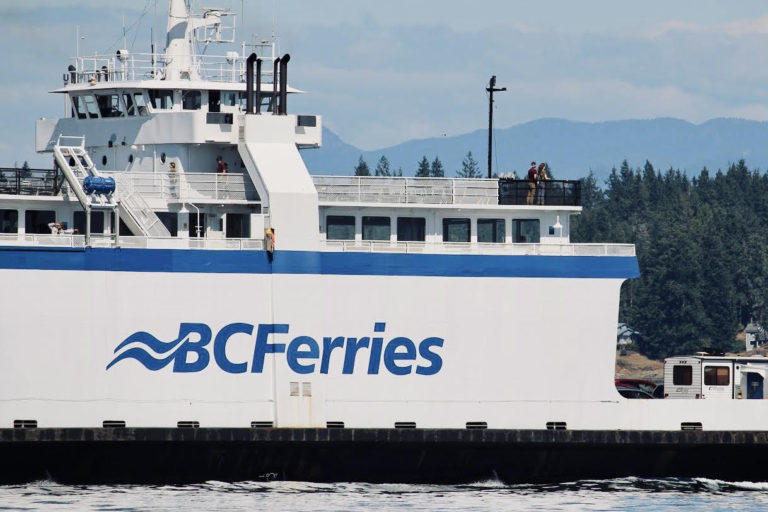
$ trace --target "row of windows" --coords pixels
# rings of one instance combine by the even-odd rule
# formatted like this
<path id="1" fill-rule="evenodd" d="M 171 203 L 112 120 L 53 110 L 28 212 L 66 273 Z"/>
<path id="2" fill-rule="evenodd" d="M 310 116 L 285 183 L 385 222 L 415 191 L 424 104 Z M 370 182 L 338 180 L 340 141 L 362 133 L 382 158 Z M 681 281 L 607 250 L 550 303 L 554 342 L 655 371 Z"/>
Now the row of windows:
<path id="1" fill-rule="evenodd" d="M 132 92 L 90 93 L 72 94 L 72 116 L 81 119 L 88 119 L 133 116 L 144 116 L 148 114 L 147 101 L 142 90 Z M 221 105 L 245 109 L 246 104 L 246 93 L 237 91 L 207 91 L 209 112 L 221 112 Z M 154 110 L 172 110 L 174 106 L 174 90 L 159 89 L 151 89 L 147 91 L 149 102 Z M 181 110 L 202 110 L 204 91 L 197 90 L 181 90 Z M 273 99 L 272 95 L 261 96 L 260 112 L 273 112 Z"/>
<path id="2" fill-rule="evenodd" d="M 26 210 L 24 218 L 25 232 L 29 234 L 51 234 L 51 228 L 49 224 L 59 221 L 56 217 L 56 212 L 52 210 Z M 250 223 L 248 214 L 227 213 L 225 223 L 220 217 L 218 231 L 225 231 L 225 238 L 250 238 Z M 18 233 L 19 223 L 18 210 L 0 209 L 0 233 L 13 234 Z M 201 234 L 205 234 L 206 218 L 206 213 L 189 215 L 187 225 L 189 236 L 194 237 L 198 236 L 198 219 Z M 179 230 L 178 221 L 178 214 L 174 212 L 157 212 L 157 216 L 170 232 L 171 236 L 177 237 Z M 61 222 L 63 230 L 71 229 L 78 234 L 84 234 L 86 230 L 86 217 L 84 211 L 74 211 L 73 216 L 73 222 L 71 227 L 66 221 Z M 105 212 L 91 212 L 91 234 L 104 233 L 105 223 Z M 131 232 L 121 220 L 120 225 L 120 235 L 130 236 Z M 110 212 L 110 227 L 114 222 L 114 214 Z"/>
<path id="3" fill-rule="evenodd" d="M 362 216 L 362 240 L 379 241 L 390 241 L 392 236 L 392 223 L 390 217 L 380 216 Z M 396 241 L 426 241 L 426 219 L 422 217 L 396 217 Z M 326 218 L 326 240 L 355 240 L 355 216 L 329 215 Z M 470 218 L 443 218 L 442 223 L 443 242 L 471 242 L 472 224 Z M 505 219 L 482 218 L 477 220 L 477 243 L 505 243 Z M 513 240 L 518 243 L 540 243 L 540 219 L 512 219 L 512 232 Z"/>
<path id="4" fill-rule="evenodd" d="M 730 368 L 727 366 L 706 366 L 704 369 L 704 385 L 713 386 L 726 386 L 730 385 Z M 688 386 L 692 385 L 693 379 L 693 375 L 692 366 L 688 365 L 675 365 L 673 368 L 673 385 Z"/>

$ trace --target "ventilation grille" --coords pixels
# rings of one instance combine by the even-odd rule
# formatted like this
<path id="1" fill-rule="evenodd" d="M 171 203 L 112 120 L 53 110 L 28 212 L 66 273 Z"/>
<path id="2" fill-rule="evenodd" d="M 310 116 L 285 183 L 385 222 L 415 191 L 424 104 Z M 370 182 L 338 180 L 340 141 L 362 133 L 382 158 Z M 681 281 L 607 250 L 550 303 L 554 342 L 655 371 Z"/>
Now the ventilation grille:
<path id="1" fill-rule="evenodd" d="M 701 431 L 702 429 L 702 423 L 700 422 L 682 422 L 681 425 L 681 430 L 686 431 L 686 430 Z"/>
<path id="2" fill-rule="evenodd" d="M 273 428 L 274 424 L 272 421 L 252 421 L 251 424 L 251 428 Z"/>
<path id="3" fill-rule="evenodd" d="M 487 422 L 481 421 L 469 421 L 471 422 L 466 422 L 466 429 L 487 429 Z"/>
<path id="4" fill-rule="evenodd" d="M 395 428 L 398 429 L 415 429 L 416 427 L 416 423 L 414 422 L 395 422 Z"/>
<path id="5" fill-rule="evenodd" d="M 328 421 L 326 425 L 328 429 L 333 428 L 345 428 L 345 425 L 343 421 Z"/>
<path id="6" fill-rule="evenodd" d="M 37 428 L 37 420 L 14 420 L 14 428 Z"/>
<path id="7" fill-rule="evenodd" d="M 199 425 L 199 421 L 178 421 L 177 423 L 177 427 L 180 428 L 199 428 L 200 424 Z"/>
<path id="8" fill-rule="evenodd" d="M 546 425 L 547 430 L 566 430 L 567 426 L 566 422 L 559 421 L 554 421 L 550 422 L 547 422 Z"/>
<path id="9" fill-rule="evenodd" d="M 126 426 L 126 422 L 122 420 L 104 420 L 103 423 L 103 428 L 125 428 Z"/>

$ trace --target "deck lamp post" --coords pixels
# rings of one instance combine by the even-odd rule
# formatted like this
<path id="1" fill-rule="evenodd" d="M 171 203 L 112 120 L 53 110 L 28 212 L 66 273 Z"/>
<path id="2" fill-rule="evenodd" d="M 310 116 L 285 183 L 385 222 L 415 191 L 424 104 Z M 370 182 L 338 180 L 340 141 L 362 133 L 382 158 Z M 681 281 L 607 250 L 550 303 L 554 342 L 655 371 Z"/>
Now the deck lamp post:
<path id="1" fill-rule="evenodd" d="M 492 178 L 492 142 L 493 134 L 492 130 L 493 128 L 493 92 L 506 91 L 507 87 L 497 88 L 495 87 L 496 83 L 496 77 L 495 75 L 490 78 L 489 87 L 485 88 L 489 95 L 489 118 L 488 141 L 488 179 Z"/>

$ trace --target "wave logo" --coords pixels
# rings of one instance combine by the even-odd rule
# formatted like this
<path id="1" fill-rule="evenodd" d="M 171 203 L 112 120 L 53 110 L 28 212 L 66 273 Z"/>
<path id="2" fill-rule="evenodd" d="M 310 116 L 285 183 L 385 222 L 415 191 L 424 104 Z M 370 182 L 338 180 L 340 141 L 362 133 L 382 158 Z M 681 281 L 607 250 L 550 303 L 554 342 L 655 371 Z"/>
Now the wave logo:
<path id="1" fill-rule="evenodd" d="M 117 346 L 113 353 L 119 353 L 124 347 L 132 346 L 119 354 L 106 366 L 107 371 L 117 363 L 125 359 L 135 359 L 152 372 L 159 370 L 174 362 L 173 372 L 195 372 L 203 369 L 209 364 L 209 355 L 207 351 L 200 349 L 210 342 L 212 332 L 209 326 L 199 323 L 181 323 L 177 339 L 169 342 L 163 342 L 151 334 L 143 331 L 136 332 L 128 337 Z M 189 352 L 197 353 L 197 359 L 191 362 L 187 362 Z"/>
<path id="2" fill-rule="evenodd" d="M 186 373 L 203 371 L 209 364 L 212 356 L 218 368 L 228 373 L 262 373 L 267 354 L 283 354 L 288 367 L 296 374 L 328 374 L 332 366 L 340 368 L 343 375 L 366 370 L 371 375 L 387 372 L 393 375 L 434 375 L 441 370 L 443 361 L 437 350 L 443 346 L 444 338 L 428 337 L 417 343 L 407 337 L 397 336 L 385 342 L 386 323 L 378 322 L 374 324 L 373 335 L 360 337 L 328 336 L 317 339 L 307 335 L 296 336 L 289 343 L 282 343 L 269 339 L 275 335 L 289 334 L 289 324 L 262 324 L 232 323 L 221 328 L 215 336 L 208 325 L 200 323 L 180 323 L 178 336 L 174 341 L 164 342 L 144 331 L 134 333 L 121 342 L 114 351 L 116 355 L 106 367 L 107 371 L 122 360 L 134 359 L 150 371 L 158 371 L 173 363 L 173 373 Z M 253 355 L 251 361 L 231 361 L 227 355 L 227 344 L 233 336 L 248 336 L 253 344 Z M 212 341 L 212 351 L 208 351 Z"/>

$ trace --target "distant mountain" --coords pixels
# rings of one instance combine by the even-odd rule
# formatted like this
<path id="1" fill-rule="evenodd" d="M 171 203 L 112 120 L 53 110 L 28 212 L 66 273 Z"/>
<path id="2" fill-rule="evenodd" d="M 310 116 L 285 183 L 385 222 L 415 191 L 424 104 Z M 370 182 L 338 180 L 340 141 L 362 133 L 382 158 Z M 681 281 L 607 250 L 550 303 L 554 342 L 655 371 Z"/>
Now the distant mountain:
<path id="1" fill-rule="evenodd" d="M 548 162 L 555 178 L 574 179 L 586 176 L 591 169 L 602 183 L 614 166 L 618 168 L 625 158 L 633 168 L 641 167 L 648 159 L 657 170 L 665 171 L 671 167 L 684 171 L 690 176 L 697 175 L 704 166 L 713 171 L 724 168 L 744 157 L 750 168 L 768 169 L 768 123 L 738 119 L 714 119 L 698 125 L 677 119 L 661 119 L 612 121 L 593 123 L 577 122 L 559 119 L 542 119 L 503 129 L 497 129 L 495 134 L 494 171 L 500 173 L 516 172 L 520 177 L 532 160 Z M 487 168 L 487 131 L 481 130 L 457 136 L 406 141 L 395 146 L 372 151 L 362 151 L 344 142 L 332 132 L 324 128 L 324 145 L 321 149 L 301 151 L 312 174 L 351 174 L 361 154 L 373 171 L 380 156 L 386 155 L 393 171 L 401 166 L 405 175 L 414 175 L 419 160 L 425 155 L 431 161 L 438 155 L 446 171 L 446 176 L 454 176 L 467 152 L 471 150 L 483 173 Z"/>

